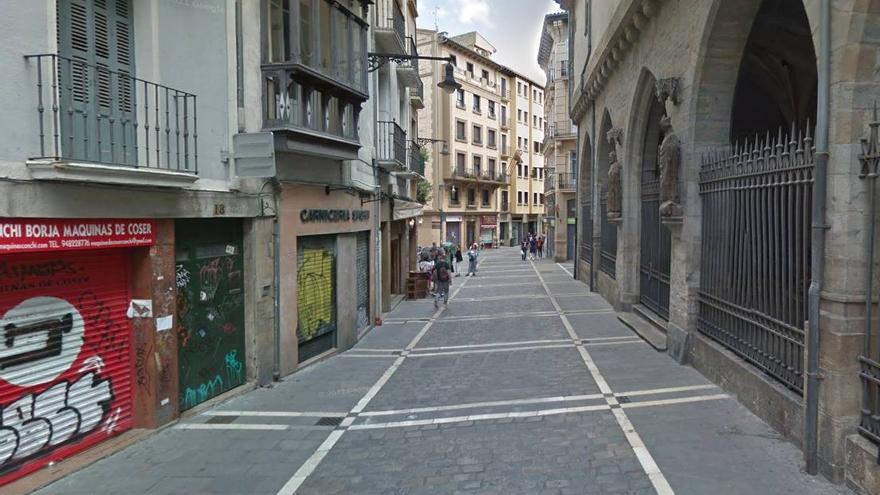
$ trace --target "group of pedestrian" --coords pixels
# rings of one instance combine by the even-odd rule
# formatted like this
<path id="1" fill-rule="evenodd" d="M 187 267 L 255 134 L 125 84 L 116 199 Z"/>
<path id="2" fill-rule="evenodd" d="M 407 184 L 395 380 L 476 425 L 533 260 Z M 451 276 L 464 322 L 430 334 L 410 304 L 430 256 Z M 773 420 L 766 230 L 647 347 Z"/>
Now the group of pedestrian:
<path id="1" fill-rule="evenodd" d="M 439 306 L 439 298 L 443 297 L 444 304 L 448 304 L 449 292 L 453 275 L 457 277 L 461 275 L 460 266 L 464 259 L 460 246 L 455 246 L 450 244 L 444 247 L 433 243 L 431 247 L 422 250 L 418 267 L 420 272 L 426 273 L 429 280 L 433 285 L 432 290 L 435 308 Z M 477 244 L 473 243 L 467 252 L 468 262 L 468 271 L 466 276 L 476 276 L 477 259 L 479 255 L 479 249 Z"/>
<path id="2" fill-rule="evenodd" d="M 527 257 L 533 261 L 539 258 L 543 258 L 544 251 L 545 237 L 542 235 L 533 235 L 530 231 L 528 236 L 524 237 L 521 244 L 521 253 L 522 261 L 526 261 Z"/>

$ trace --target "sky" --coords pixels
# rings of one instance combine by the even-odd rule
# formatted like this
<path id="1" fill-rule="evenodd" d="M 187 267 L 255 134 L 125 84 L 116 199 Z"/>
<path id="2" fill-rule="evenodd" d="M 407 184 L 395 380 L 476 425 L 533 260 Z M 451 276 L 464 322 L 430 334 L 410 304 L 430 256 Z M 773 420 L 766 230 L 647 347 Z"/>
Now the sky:
<path id="1" fill-rule="evenodd" d="M 536 60 L 544 14 L 560 11 L 559 5 L 553 0 L 419 0 L 417 25 L 421 28 L 434 29 L 436 27 L 452 36 L 478 30 L 497 50 L 492 59 L 540 83 L 545 82 L 545 77 Z"/>

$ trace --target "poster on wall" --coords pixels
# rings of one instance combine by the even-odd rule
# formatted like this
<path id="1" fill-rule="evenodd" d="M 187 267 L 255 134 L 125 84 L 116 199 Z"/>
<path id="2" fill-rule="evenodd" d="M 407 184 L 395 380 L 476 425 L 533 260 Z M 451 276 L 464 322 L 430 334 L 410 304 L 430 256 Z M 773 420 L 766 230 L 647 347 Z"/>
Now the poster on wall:
<path id="1" fill-rule="evenodd" d="M 132 420 L 132 385 L 132 361 L 130 321 L 126 315 L 130 301 L 127 259 L 123 251 L 74 252 L 7 255 L 0 257 L 0 416 L 0 486 L 130 428 Z"/>

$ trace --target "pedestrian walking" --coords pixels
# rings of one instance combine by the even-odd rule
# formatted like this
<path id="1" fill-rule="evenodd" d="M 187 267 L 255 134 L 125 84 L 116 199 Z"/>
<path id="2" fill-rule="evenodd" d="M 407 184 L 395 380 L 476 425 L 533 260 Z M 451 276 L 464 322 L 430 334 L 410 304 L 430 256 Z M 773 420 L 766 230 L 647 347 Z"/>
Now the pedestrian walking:
<path id="1" fill-rule="evenodd" d="M 544 236 L 542 235 L 538 236 L 537 243 L 537 248 L 538 258 L 542 259 L 543 258 Z"/>
<path id="2" fill-rule="evenodd" d="M 460 266 L 463 259 L 462 253 L 459 245 L 456 247 L 455 258 L 454 269 L 456 278 L 460 276 Z"/>
<path id="3" fill-rule="evenodd" d="M 471 247 L 471 248 L 468 252 L 468 259 L 469 263 L 468 268 L 468 272 L 467 276 L 475 276 L 476 272 L 478 253 L 478 247 L 475 242 Z"/>
<path id="4" fill-rule="evenodd" d="M 528 240 L 524 237 L 521 242 L 521 251 L 522 261 L 526 261 L 528 248 Z"/>
<path id="5" fill-rule="evenodd" d="M 536 258 L 537 246 L 537 239 L 533 236 L 531 236 L 529 240 L 529 246 L 530 258 L 533 262 Z"/>
<path id="6" fill-rule="evenodd" d="M 435 282 L 434 304 L 435 308 L 439 308 L 439 300 L 442 295 L 444 305 L 448 304 L 449 293 L 451 282 L 451 267 L 447 261 L 442 249 L 440 249 L 441 253 L 437 261 L 434 265 L 433 278 Z"/>

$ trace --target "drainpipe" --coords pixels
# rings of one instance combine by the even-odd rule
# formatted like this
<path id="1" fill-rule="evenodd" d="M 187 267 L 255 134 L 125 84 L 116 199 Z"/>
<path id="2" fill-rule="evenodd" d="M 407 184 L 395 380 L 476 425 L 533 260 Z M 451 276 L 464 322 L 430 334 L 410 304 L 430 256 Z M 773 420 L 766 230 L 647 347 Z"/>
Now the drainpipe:
<path id="1" fill-rule="evenodd" d="M 818 473 L 818 451 L 817 447 L 818 427 L 818 408 L 820 325 L 820 305 L 822 285 L 824 276 L 825 234 L 827 228 L 825 222 L 827 187 L 827 168 L 829 157 L 829 127 L 830 59 L 831 55 L 830 44 L 830 0 L 822 0 L 820 6 L 819 44 L 818 65 L 818 82 L 815 180 L 812 213 L 811 247 L 812 251 L 811 266 L 812 278 L 808 293 L 808 321 L 809 327 L 807 345 L 807 368 L 805 428 L 804 440 L 807 472 L 814 475 Z"/>
<path id="2" fill-rule="evenodd" d="M 280 298 L 280 285 L 281 281 L 280 258 L 280 214 L 279 210 L 281 186 L 277 179 L 272 179 L 274 205 L 273 236 L 273 267 L 274 329 L 273 375 L 273 381 L 281 381 L 280 363 L 281 327 Z"/>

